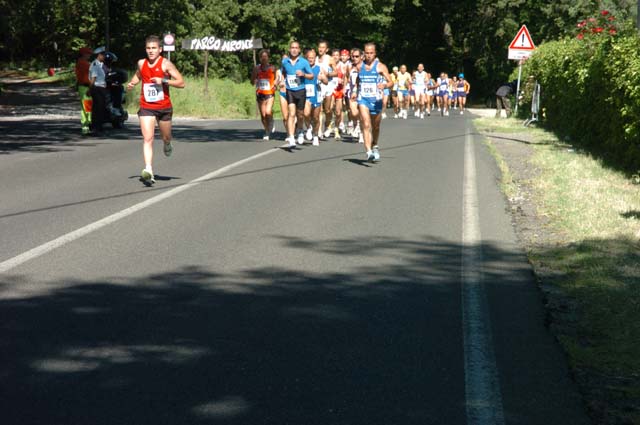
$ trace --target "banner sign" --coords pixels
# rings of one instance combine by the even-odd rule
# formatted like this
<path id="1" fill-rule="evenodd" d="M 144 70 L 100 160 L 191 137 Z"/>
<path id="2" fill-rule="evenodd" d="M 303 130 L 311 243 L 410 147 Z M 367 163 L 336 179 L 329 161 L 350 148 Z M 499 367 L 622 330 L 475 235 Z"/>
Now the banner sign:
<path id="1" fill-rule="evenodd" d="M 262 48 L 262 41 L 260 38 L 256 39 L 236 40 L 225 40 L 211 36 L 201 38 L 184 40 L 182 43 L 182 48 L 188 50 L 210 50 L 228 52 L 234 52 L 243 50 L 256 49 Z"/>

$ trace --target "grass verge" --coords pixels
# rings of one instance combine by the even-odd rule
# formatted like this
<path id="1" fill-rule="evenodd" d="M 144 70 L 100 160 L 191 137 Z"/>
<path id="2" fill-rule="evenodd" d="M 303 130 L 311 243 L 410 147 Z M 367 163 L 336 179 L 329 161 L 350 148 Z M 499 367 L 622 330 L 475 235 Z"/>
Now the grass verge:
<path id="1" fill-rule="evenodd" d="M 535 217 L 530 217 L 534 230 L 521 238 L 526 246 L 529 258 L 541 282 L 550 307 L 551 327 L 567 354 L 571 366 L 585 396 L 590 412 L 596 423 L 640 423 L 640 186 L 623 174 L 605 167 L 601 162 L 561 142 L 552 134 L 537 128 L 524 128 L 518 120 L 476 119 L 476 128 L 488 137 L 490 148 L 503 171 L 503 189 L 511 201 L 524 185 Z M 502 149 L 512 149 L 515 142 L 523 142 L 521 159 L 526 165 L 518 162 L 511 151 L 507 160 L 501 153 Z M 535 168 L 536 172 L 521 179 L 523 166 Z"/>
<path id="2" fill-rule="evenodd" d="M 230 80 L 224 80 L 210 79 L 208 83 L 208 92 L 205 92 L 205 82 L 204 78 L 184 76 L 186 85 L 184 89 L 171 89 L 171 97 L 175 116 L 185 117 L 217 119 L 245 119 L 258 118 L 255 95 L 255 89 L 249 82 L 237 83 Z M 136 114 L 139 106 L 139 86 L 127 94 L 127 101 L 129 114 Z M 280 115 L 278 98 L 274 104 L 274 114 L 277 119 Z"/>

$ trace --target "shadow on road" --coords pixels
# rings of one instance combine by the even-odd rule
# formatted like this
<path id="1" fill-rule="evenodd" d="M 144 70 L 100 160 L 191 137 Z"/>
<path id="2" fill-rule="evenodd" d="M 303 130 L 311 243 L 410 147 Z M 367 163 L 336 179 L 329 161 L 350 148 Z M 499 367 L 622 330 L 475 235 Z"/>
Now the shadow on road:
<path id="1" fill-rule="evenodd" d="M 330 270 L 310 274 L 289 266 L 253 268 L 227 275 L 198 265 L 146 276 L 98 281 L 69 280 L 49 282 L 44 287 L 24 287 L 19 275 L 0 280 L 1 353 L 0 382 L 4 393 L 0 402 L 5 424 L 254 424 L 464 424 L 464 379 L 462 370 L 459 275 L 461 246 L 438 239 L 404 240 L 389 238 L 314 240 L 274 236 L 274 249 L 298 249 L 307 253 L 355 257 L 363 266 L 350 271 Z M 523 287 L 515 276 L 529 272 L 520 255 L 485 243 L 482 247 L 486 260 L 485 277 L 489 287 L 518 310 Z M 506 417 L 517 423 L 532 423 L 525 418 L 548 415 L 555 405 L 536 406 L 534 413 L 514 407 L 505 399 Z M 516 348 L 510 355 L 519 356 Z"/>

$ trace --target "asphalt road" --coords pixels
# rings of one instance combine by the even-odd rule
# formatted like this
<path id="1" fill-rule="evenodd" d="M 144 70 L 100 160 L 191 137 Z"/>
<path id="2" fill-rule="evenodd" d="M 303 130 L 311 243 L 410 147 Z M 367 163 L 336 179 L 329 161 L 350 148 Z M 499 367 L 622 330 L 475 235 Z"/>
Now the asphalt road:
<path id="1" fill-rule="evenodd" d="M 158 141 L 154 166 L 158 181 L 151 189 L 140 184 L 141 139 L 135 122 L 105 138 L 80 139 L 76 121 L 0 120 L 0 424 L 86 425 L 91 424 L 320 424 L 324 425 L 377 424 L 588 424 L 561 351 L 544 326 L 544 306 L 530 268 L 517 243 L 497 185 L 498 171 L 467 115 L 425 119 L 384 120 L 381 141 L 382 162 L 369 165 L 359 144 L 327 141 L 318 148 L 306 145 L 292 152 L 279 148 L 283 140 L 262 143 L 256 121 L 174 121 L 174 156 L 163 158 Z"/>

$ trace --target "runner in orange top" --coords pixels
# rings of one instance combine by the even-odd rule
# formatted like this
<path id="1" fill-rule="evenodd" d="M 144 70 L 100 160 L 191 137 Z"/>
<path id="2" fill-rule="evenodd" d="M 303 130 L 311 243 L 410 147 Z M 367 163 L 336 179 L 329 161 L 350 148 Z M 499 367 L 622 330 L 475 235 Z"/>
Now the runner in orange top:
<path id="1" fill-rule="evenodd" d="M 169 93 L 169 87 L 184 88 L 185 84 L 182 76 L 173 63 L 162 57 L 162 49 L 159 36 L 151 35 L 145 41 L 147 58 L 139 60 L 137 70 L 135 74 L 127 85 L 127 90 L 130 90 L 141 81 L 142 85 L 140 104 L 140 109 L 138 113 L 143 140 L 143 155 L 145 166 L 141 174 L 141 178 L 145 184 L 150 185 L 155 182 L 152 166 L 153 152 L 153 144 L 155 133 L 155 126 L 157 121 L 164 144 L 164 156 L 171 156 L 173 149 L 171 143 L 172 117 L 173 111 Z"/>
<path id="2" fill-rule="evenodd" d="M 268 142 L 270 133 L 274 132 L 275 128 L 273 118 L 273 108 L 275 89 L 275 84 L 276 70 L 274 66 L 269 63 L 269 55 L 268 51 L 263 49 L 259 53 L 260 64 L 256 66 L 253 70 L 251 78 L 251 83 L 256 86 L 256 97 L 265 133 L 262 139 Z"/>

